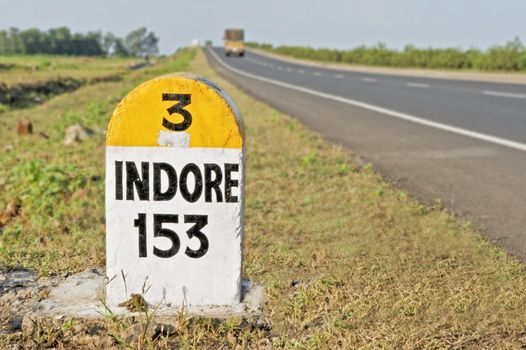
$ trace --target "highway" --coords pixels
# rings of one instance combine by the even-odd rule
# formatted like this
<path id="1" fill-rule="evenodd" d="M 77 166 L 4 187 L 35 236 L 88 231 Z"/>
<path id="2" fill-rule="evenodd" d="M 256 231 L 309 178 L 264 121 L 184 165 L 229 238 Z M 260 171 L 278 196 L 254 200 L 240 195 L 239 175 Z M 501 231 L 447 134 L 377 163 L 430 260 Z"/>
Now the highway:
<path id="1" fill-rule="evenodd" d="M 526 254 L 526 85 L 456 80 L 369 73 L 298 64 L 249 51 L 244 57 L 225 57 L 222 48 L 207 48 L 205 52 L 210 63 L 220 74 L 244 90 L 281 111 L 299 120 L 331 141 L 349 148 L 360 160 L 373 163 L 377 171 L 418 198 L 430 204 L 439 198 L 443 206 L 470 220 L 491 240 L 504 247 L 511 253 L 524 259 Z"/>

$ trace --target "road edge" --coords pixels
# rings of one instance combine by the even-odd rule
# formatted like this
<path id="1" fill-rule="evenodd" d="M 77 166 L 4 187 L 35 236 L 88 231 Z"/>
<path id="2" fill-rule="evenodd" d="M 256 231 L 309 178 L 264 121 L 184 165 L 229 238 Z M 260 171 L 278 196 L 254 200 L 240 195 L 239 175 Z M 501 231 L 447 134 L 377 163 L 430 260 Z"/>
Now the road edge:
<path id="1" fill-rule="evenodd" d="M 300 59 L 277 54 L 268 52 L 260 49 L 246 48 L 247 51 L 271 58 L 290 63 L 298 64 L 313 67 L 343 71 L 363 73 L 369 73 L 383 75 L 393 75 L 407 77 L 415 77 L 448 80 L 473 81 L 507 84 L 526 85 L 526 73 L 508 73 L 462 72 L 408 68 L 373 67 L 363 66 L 358 66 L 345 64 L 317 62 L 304 59 Z"/>

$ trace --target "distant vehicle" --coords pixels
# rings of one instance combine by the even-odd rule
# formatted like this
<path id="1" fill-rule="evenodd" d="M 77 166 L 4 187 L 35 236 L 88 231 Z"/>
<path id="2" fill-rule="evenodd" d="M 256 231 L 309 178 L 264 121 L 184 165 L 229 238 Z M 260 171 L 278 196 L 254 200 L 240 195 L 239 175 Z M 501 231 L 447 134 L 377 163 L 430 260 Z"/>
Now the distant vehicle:
<path id="1" fill-rule="evenodd" d="M 227 57 L 233 54 L 240 56 L 244 56 L 245 51 L 244 42 L 244 29 L 226 29 L 224 37 L 224 51 Z"/>
<path id="2" fill-rule="evenodd" d="M 205 42 L 205 46 L 208 47 L 212 47 L 213 43 L 211 40 L 206 40 Z"/>

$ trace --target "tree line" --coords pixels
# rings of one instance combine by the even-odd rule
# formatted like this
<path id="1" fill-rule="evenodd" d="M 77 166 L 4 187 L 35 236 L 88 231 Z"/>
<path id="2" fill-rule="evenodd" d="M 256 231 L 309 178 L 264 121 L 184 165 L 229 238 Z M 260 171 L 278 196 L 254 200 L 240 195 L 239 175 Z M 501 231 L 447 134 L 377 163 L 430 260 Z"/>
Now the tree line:
<path id="1" fill-rule="evenodd" d="M 297 58 L 328 62 L 337 62 L 361 65 L 410 68 L 470 69 L 488 71 L 526 71 L 526 48 L 519 39 L 515 39 L 502 45 L 494 46 L 486 50 L 472 48 L 464 50 L 459 48 L 420 48 L 410 45 L 401 50 L 390 49 L 381 43 L 371 47 L 363 46 L 348 50 L 291 46 L 280 46 L 274 47 L 270 44 L 247 43 L 248 46 Z"/>
<path id="2" fill-rule="evenodd" d="M 83 33 L 72 33 L 70 29 L 66 27 L 53 28 L 45 31 L 34 28 L 23 30 L 13 27 L 9 29 L 0 31 L 0 55 L 29 54 L 45 54 L 83 56 L 138 56 L 153 55 L 158 53 L 158 45 L 159 39 L 152 31 L 148 31 L 144 26 L 130 32 L 123 39 L 110 32 L 103 33 L 98 31 Z"/>

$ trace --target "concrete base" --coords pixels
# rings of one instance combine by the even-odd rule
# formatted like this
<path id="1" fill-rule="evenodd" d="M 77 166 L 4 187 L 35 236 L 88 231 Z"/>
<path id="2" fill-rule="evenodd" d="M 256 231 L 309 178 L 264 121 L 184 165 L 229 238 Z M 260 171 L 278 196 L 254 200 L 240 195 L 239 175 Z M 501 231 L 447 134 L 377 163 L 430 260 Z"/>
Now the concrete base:
<path id="1" fill-rule="evenodd" d="M 85 318 L 101 318 L 111 313 L 115 315 L 131 316 L 138 315 L 138 312 L 131 312 L 122 307 L 106 308 L 104 304 L 106 280 L 104 272 L 96 269 L 92 269 L 69 277 L 50 290 L 49 297 L 37 304 L 31 313 L 34 316 L 46 316 L 56 318 L 66 317 Z M 264 302 L 264 294 L 262 286 L 252 284 L 248 281 L 243 281 L 242 301 L 236 305 L 200 306 L 174 306 L 162 304 L 157 307 L 156 316 L 176 316 L 182 313 L 192 316 L 203 316 L 219 318 L 225 318 L 237 316 L 248 317 L 261 316 Z M 158 305 L 148 305 L 150 311 L 154 310 Z"/>

